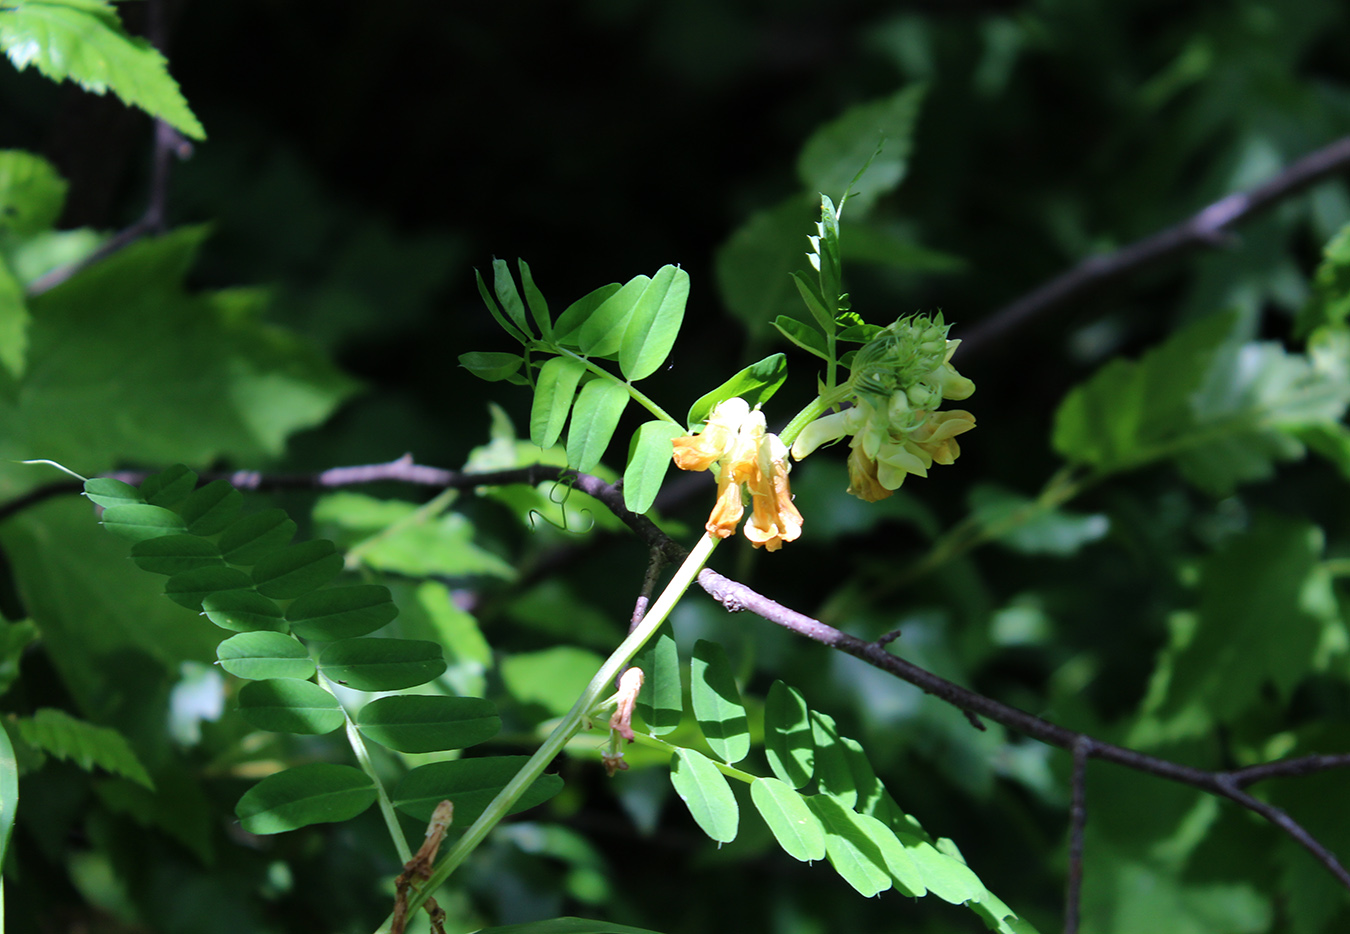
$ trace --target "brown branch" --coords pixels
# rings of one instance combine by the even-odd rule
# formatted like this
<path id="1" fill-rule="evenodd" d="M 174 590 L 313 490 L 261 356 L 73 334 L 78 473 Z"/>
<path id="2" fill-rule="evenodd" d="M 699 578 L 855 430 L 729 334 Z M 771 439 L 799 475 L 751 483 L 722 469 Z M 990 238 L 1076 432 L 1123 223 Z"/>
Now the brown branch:
<path id="1" fill-rule="evenodd" d="M 1336 174 L 1350 170 L 1350 137 L 1344 137 L 1299 159 L 1274 178 L 1248 191 L 1229 194 L 1186 220 L 1111 253 L 1088 258 L 966 329 L 962 336 L 962 355 L 980 352 L 997 339 L 1037 317 L 1146 268 L 1201 248 L 1215 248 L 1229 243 L 1231 229 L 1301 191 Z"/>

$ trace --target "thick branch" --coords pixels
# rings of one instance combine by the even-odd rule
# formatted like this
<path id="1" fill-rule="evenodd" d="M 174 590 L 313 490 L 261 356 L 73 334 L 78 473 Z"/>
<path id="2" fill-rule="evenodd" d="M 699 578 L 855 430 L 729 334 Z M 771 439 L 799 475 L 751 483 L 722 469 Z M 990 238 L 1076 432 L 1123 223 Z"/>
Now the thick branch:
<path id="1" fill-rule="evenodd" d="M 1342 138 L 1300 159 L 1272 179 L 1248 191 L 1233 193 L 1210 205 L 1183 222 L 1163 230 L 1112 253 L 1090 257 L 963 331 L 962 354 L 967 355 L 981 350 L 1014 329 L 1047 312 L 1151 266 L 1201 248 L 1215 248 L 1228 242 L 1231 229 L 1278 203 L 1331 176 L 1350 169 L 1350 137 Z"/>

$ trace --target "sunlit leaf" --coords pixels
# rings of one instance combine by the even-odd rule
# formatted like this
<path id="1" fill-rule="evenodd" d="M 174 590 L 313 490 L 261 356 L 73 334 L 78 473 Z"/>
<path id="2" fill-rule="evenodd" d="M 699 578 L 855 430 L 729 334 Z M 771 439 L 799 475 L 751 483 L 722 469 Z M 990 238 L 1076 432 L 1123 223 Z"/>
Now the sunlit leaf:
<path id="1" fill-rule="evenodd" d="M 629 381 L 641 380 L 657 371 L 669 355 L 681 326 L 689 290 L 689 277 L 687 272 L 675 266 L 668 265 L 661 268 L 646 287 L 631 313 L 619 352 L 620 370 Z"/>
<path id="2" fill-rule="evenodd" d="M 678 651 L 669 622 L 665 622 L 635 661 L 644 673 L 644 681 L 638 697 L 637 709 L 649 732 L 658 736 L 670 733 L 679 726 L 683 713 L 683 691 Z"/>
<path id="3" fill-rule="evenodd" d="M 578 384 L 586 368 L 584 361 L 568 356 L 558 356 L 547 361 L 540 369 L 537 379 L 530 420 L 530 436 L 533 443 L 542 448 L 550 448 L 557 442 L 572 406 Z"/>
<path id="4" fill-rule="evenodd" d="M 826 341 L 823 335 L 813 327 L 786 315 L 779 315 L 772 323 L 776 330 L 798 347 L 824 359 L 829 359 Z"/>
<path id="5" fill-rule="evenodd" d="M 0 229 L 7 229 L 22 235 L 35 234 L 54 226 L 64 205 L 68 185 L 49 161 L 34 153 L 22 150 L 0 150 Z"/>
<path id="6" fill-rule="evenodd" d="M 307 680 L 315 674 L 316 667 L 306 647 L 291 636 L 276 632 L 259 631 L 255 632 L 242 632 L 221 642 L 217 650 L 217 656 L 222 668 L 237 677 L 252 680 L 280 679 L 285 678 Z"/>
<path id="7" fill-rule="evenodd" d="M 244 831 L 256 834 L 278 833 L 317 823 L 346 821 L 365 811 L 376 799 L 376 790 L 371 780 L 364 772 L 350 766 L 327 763 L 311 763 L 293 767 L 265 778 L 242 796 L 235 809 Z"/>
<path id="8" fill-rule="evenodd" d="M 819 818 L 798 792 L 774 778 L 758 778 L 751 785 L 751 796 L 756 808 L 785 852 L 797 860 L 809 862 L 825 858 L 825 835 Z"/>
<path id="9" fill-rule="evenodd" d="M 125 777 L 147 788 L 154 787 L 149 775 L 125 738 L 115 730 L 86 722 L 57 709 L 39 708 L 31 717 L 19 717 L 14 722 L 22 739 L 30 745 L 60 759 L 72 761 L 87 772 L 96 768 Z"/>
<path id="10" fill-rule="evenodd" d="M 593 313 L 621 288 L 620 283 L 611 283 L 594 290 L 571 304 L 559 317 L 554 328 L 554 340 L 563 345 L 579 349 L 579 331 L 583 323 L 589 319 Z"/>
<path id="11" fill-rule="evenodd" d="M 573 407 L 571 423 L 568 431 L 567 454 L 569 466 L 583 473 L 591 471 L 600 461 L 609 445 L 629 398 L 628 390 L 624 385 L 609 379 L 597 378 L 584 384 Z"/>
<path id="12" fill-rule="evenodd" d="M 580 325 L 577 331 L 577 343 L 583 354 L 595 357 L 612 358 L 619 352 L 634 308 L 652 280 L 643 274 L 630 280 L 608 297 L 591 312 Z"/>
<path id="13" fill-rule="evenodd" d="M 506 380 L 520 371 L 525 359 L 521 355 L 502 352 L 485 352 L 471 351 L 459 355 L 458 359 L 461 366 L 480 379 L 491 382 Z"/>
<path id="14" fill-rule="evenodd" d="M 820 820 L 825 830 L 826 857 L 841 877 L 863 896 L 870 897 L 891 887 L 893 881 L 882 852 L 861 824 L 860 816 L 829 796 L 813 796 L 805 800 Z"/>
<path id="15" fill-rule="evenodd" d="M 724 844 L 736 838 L 739 820 L 738 806 L 725 777 L 710 760 L 695 750 L 680 747 L 673 758 L 670 772 L 672 784 L 697 824 L 712 839 Z"/>
<path id="16" fill-rule="evenodd" d="M 775 681 L 771 687 L 765 702 L 765 753 L 774 775 L 790 787 L 801 788 L 812 778 L 815 770 L 815 743 L 809 709 L 799 692 L 780 681 Z"/>
<path id="17" fill-rule="evenodd" d="M 624 476 L 623 490 L 626 507 L 634 513 L 643 514 L 650 508 L 659 492 L 667 472 L 672 462 L 673 450 L 672 441 L 686 433 L 679 425 L 663 420 L 654 420 L 643 423 L 634 435 Z"/>
<path id="18" fill-rule="evenodd" d="M 786 356 L 781 353 L 776 353 L 744 368 L 721 385 L 698 399 L 691 407 L 687 415 L 687 423 L 690 430 L 701 430 L 708 415 L 719 402 L 734 397 L 741 397 L 753 408 L 764 403 L 773 396 L 786 380 L 787 373 Z"/>
<path id="19" fill-rule="evenodd" d="M 749 752 L 750 738 L 746 714 L 729 660 L 720 644 L 705 640 L 699 640 L 693 650 L 690 673 L 692 706 L 705 738 L 714 754 L 725 763 L 733 764 L 744 758 Z"/>
<path id="20" fill-rule="evenodd" d="M 238 703 L 241 714 L 252 726 L 269 731 L 305 734 L 324 734 L 339 728 L 345 721 L 342 707 L 332 694 L 310 681 L 284 678 L 252 681 L 242 687 L 238 695 Z"/>

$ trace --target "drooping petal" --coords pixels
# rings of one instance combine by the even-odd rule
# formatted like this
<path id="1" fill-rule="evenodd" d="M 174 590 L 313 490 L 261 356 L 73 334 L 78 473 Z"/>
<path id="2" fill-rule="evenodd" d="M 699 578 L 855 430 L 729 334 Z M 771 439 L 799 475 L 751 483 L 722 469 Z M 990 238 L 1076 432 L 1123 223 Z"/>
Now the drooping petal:
<path id="1" fill-rule="evenodd" d="M 749 413 L 749 404 L 739 397 L 732 397 L 715 406 L 701 433 L 673 439 L 673 461 L 680 469 L 696 471 L 709 469 L 712 464 L 727 456 L 737 442 L 741 426 Z"/>
<path id="2" fill-rule="evenodd" d="M 855 445 L 852 450 L 848 459 L 848 466 L 850 482 L 847 492 L 869 502 L 874 502 L 892 495 L 892 490 L 882 485 L 877 476 L 877 462 L 866 455 L 860 446 Z"/>
<path id="3" fill-rule="evenodd" d="M 726 538 L 733 534 L 744 512 L 740 482 L 730 482 L 731 472 L 724 467 L 718 485 L 718 498 L 705 527 L 708 532 L 719 538 Z"/>
<path id="4" fill-rule="evenodd" d="M 777 436 L 770 434 L 765 437 L 760 445 L 756 470 L 749 483 L 753 506 L 753 513 L 744 530 L 746 537 L 757 547 L 765 547 L 770 551 L 777 551 L 784 542 L 792 541 L 800 536 L 803 523 L 802 516 L 793 503 L 788 478 L 787 450 Z"/>

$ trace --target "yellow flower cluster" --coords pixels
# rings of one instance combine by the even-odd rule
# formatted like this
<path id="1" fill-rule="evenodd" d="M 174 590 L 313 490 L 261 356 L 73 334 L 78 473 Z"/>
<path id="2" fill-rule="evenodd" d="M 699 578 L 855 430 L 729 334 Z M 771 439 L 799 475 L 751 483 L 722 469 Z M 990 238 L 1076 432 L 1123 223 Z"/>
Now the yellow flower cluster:
<path id="1" fill-rule="evenodd" d="M 718 468 L 718 498 L 706 525 L 707 532 L 723 539 L 733 534 L 744 513 L 744 490 L 749 492 L 753 513 L 745 525 L 744 534 L 755 546 L 774 551 L 800 535 L 803 519 L 793 503 L 788 480 L 789 466 L 786 447 L 776 435 L 766 432 L 764 415 L 737 396 L 717 404 L 710 414 L 702 433 L 676 438 L 673 443 L 674 463 L 683 470 L 706 470 L 716 464 Z"/>

